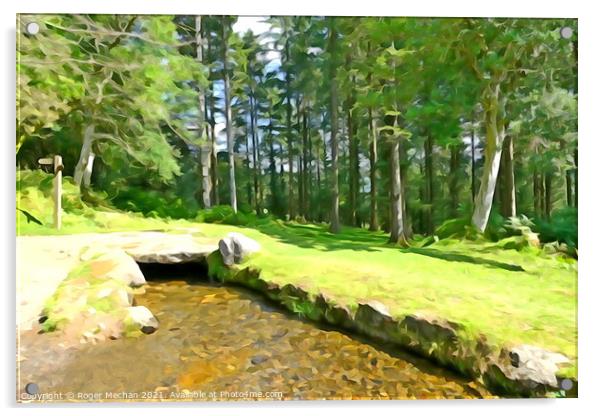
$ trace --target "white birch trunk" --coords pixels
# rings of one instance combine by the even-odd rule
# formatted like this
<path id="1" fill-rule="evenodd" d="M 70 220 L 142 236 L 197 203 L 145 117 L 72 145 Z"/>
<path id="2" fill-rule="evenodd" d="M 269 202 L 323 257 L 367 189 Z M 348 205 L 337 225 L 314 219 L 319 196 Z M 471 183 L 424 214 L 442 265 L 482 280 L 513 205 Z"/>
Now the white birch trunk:
<path id="1" fill-rule="evenodd" d="M 489 86 L 485 99 L 486 134 L 485 155 L 485 162 L 479 191 L 475 200 L 475 209 L 472 218 L 472 223 L 480 232 L 484 231 L 487 225 L 492 206 L 493 199 L 497 178 L 499 171 L 504 133 L 504 125 L 503 121 L 504 113 L 503 105 L 499 100 L 500 89 L 499 85 Z"/>
<path id="2" fill-rule="evenodd" d="M 199 114 L 199 128 L 201 143 L 199 150 L 199 160 L 201 167 L 201 181 L 203 208 L 211 208 L 211 193 L 212 189 L 210 175 L 211 158 L 206 145 L 207 140 L 207 136 L 205 128 L 205 113 L 206 109 L 205 92 L 200 87 L 198 92 Z M 196 39 L 197 50 L 196 48 L 197 60 L 202 66 L 203 62 L 203 49 L 202 16 L 198 15 L 195 19 Z"/>
<path id="3" fill-rule="evenodd" d="M 83 187 L 86 188 L 90 187 L 94 161 L 95 159 L 95 154 L 91 151 L 88 156 L 87 163 L 84 169 L 83 176 Z"/>
<path id="4" fill-rule="evenodd" d="M 77 186 L 81 187 L 85 171 L 90 159 L 90 155 L 92 152 L 92 146 L 95 126 L 92 123 L 85 128 L 84 134 L 84 138 L 81 150 L 79 159 L 74 170 L 74 180 Z M 90 175 L 91 173 L 91 167 L 90 169 Z"/>
<path id="5" fill-rule="evenodd" d="M 405 241 L 403 231 L 404 231 L 403 220 L 401 179 L 401 175 L 399 159 L 399 139 L 394 137 L 391 145 L 390 156 L 391 182 L 391 229 L 390 242 L 397 244 L 397 243 Z"/>

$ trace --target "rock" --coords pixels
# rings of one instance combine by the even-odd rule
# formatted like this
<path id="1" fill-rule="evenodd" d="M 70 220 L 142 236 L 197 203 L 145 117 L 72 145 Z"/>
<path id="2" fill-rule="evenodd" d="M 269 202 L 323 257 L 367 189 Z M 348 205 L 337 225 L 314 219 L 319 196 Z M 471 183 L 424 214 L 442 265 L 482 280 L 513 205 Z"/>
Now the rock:
<path id="1" fill-rule="evenodd" d="M 127 253 L 140 263 L 150 263 L 171 264 L 193 262 L 200 262 L 216 249 L 214 244 L 200 244 L 189 234 L 171 234 L 154 232 L 138 233 L 144 239 L 139 238 L 123 247 Z"/>
<path id="2" fill-rule="evenodd" d="M 262 363 L 268 360 L 269 357 L 265 355 L 257 355 L 253 357 L 252 356 L 251 362 L 253 365 L 257 365 Z"/>
<path id="3" fill-rule="evenodd" d="M 531 381 L 544 386 L 558 387 L 557 382 L 556 374 L 558 370 L 558 366 L 565 363 L 569 363 L 569 359 L 565 356 L 561 354 L 548 351 L 538 347 L 527 345 L 522 345 L 512 348 L 509 353 L 511 367 L 506 368 L 505 372 L 509 378 L 516 380 Z"/>
<path id="4" fill-rule="evenodd" d="M 96 299 L 111 298 L 112 304 L 115 306 L 122 306 L 129 307 L 133 301 L 133 297 L 131 293 L 125 288 L 105 286 L 100 289 L 96 294 Z"/>
<path id="5" fill-rule="evenodd" d="M 248 256 L 260 250 L 260 245 L 255 241 L 239 233 L 234 232 L 230 233 L 224 238 L 219 241 L 219 248 L 224 264 L 231 267 L 234 263 L 239 264 Z"/>
<path id="6" fill-rule="evenodd" d="M 127 320 L 129 324 L 133 324 L 140 327 L 141 331 L 146 334 L 150 334 L 156 331 L 159 326 L 159 322 L 147 308 L 143 306 L 133 306 L 127 308 Z"/>
<path id="7" fill-rule="evenodd" d="M 102 271 L 102 276 L 95 276 L 111 279 L 116 279 L 122 281 L 131 286 L 140 286 L 146 284 L 144 276 L 135 260 L 124 251 L 120 249 L 110 249 L 112 250 L 90 248 L 81 255 L 82 261 L 90 261 L 91 267 L 98 265 L 97 269 Z"/>
<path id="8" fill-rule="evenodd" d="M 386 317 L 391 318 L 391 315 L 387 307 L 382 303 L 378 301 L 374 300 L 370 300 L 369 302 L 363 303 L 360 302 L 360 304 L 364 304 L 370 307 L 377 312 Z"/>

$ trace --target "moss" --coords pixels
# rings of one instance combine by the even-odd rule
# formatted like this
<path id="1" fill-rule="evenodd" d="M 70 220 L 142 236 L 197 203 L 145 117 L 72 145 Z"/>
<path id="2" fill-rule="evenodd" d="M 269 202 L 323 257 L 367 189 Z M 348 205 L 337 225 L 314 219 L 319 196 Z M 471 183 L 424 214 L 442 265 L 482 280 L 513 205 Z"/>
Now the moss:
<path id="1" fill-rule="evenodd" d="M 211 278 L 215 278 L 217 280 L 221 282 L 225 282 L 233 273 L 231 269 L 227 268 L 223 263 L 221 255 L 219 251 L 215 251 L 210 254 L 207 258 L 208 274 Z"/>
<path id="2" fill-rule="evenodd" d="M 53 294 L 45 303 L 43 310 L 44 321 L 41 326 L 43 332 L 48 332 L 65 329 L 71 325 L 78 325 L 81 333 L 88 332 L 97 333 L 98 323 L 108 317 L 112 321 L 119 321 L 125 318 L 125 307 L 129 306 L 129 301 L 132 297 L 132 289 L 125 283 L 118 279 L 107 279 L 102 273 L 103 268 L 98 267 L 99 260 L 93 258 L 74 267 L 67 276 L 59 285 Z"/>

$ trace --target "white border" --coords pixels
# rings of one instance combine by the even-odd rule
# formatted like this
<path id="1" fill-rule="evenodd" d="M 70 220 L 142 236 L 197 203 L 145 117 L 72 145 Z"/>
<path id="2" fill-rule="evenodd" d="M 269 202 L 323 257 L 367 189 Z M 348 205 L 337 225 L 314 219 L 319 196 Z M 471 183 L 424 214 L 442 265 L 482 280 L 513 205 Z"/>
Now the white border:
<path id="1" fill-rule="evenodd" d="M 225 414 L 271 415 L 345 412 L 353 414 L 364 414 L 369 411 L 394 414 L 409 413 L 459 415 L 499 415 L 531 413 L 536 414 L 589 414 L 597 405 L 601 387 L 601 312 L 602 277 L 597 266 L 600 255 L 598 242 L 602 236 L 600 225 L 598 171 L 602 152 L 600 90 L 601 77 L 600 44 L 602 22 L 591 1 L 543 1 L 507 0 L 496 2 L 459 0 L 447 1 L 392 1 L 374 0 L 352 3 L 321 0 L 304 0 L 300 2 L 252 0 L 243 1 L 225 0 L 104 0 L 93 2 L 61 0 L 42 1 L 22 0 L 6 0 L 2 2 L 3 39 L 1 46 L 2 92 L 0 102 L 0 113 L 2 117 L 2 189 L 4 197 L 1 204 L 4 235 L 1 262 L 6 272 L 2 274 L 4 315 L 2 357 L 5 363 L 2 382 L 3 404 L 7 414 L 31 414 L 44 409 L 48 414 L 65 415 L 79 415 L 84 412 L 95 414 L 143 412 L 148 415 L 163 414 L 167 411 L 183 414 Z M 44 408 L 14 407 L 14 367 L 15 363 L 14 326 L 14 265 L 15 259 L 14 236 L 14 192 L 15 182 L 13 143 L 15 132 L 14 94 L 15 90 L 15 17 L 15 13 L 73 13 L 216 14 L 261 15 L 265 14 L 447 16 L 579 17 L 579 83 L 580 87 L 579 118 L 580 255 L 579 264 L 579 368 L 580 398 L 572 400 L 505 400 L 482 402 L 461 401 L 383 402 L 309 402 L 258 404 L 184 405 L 164 407 L 144 405 L 128 406 L 123 410 L 114 405 L 61 408 L 56 406 Z"/>

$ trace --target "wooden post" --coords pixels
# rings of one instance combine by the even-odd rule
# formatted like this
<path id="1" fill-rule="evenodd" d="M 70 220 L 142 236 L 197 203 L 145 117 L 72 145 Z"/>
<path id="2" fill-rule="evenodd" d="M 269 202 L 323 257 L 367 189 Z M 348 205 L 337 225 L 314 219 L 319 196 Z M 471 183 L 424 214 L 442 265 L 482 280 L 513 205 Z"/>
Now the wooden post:
<path id="1" fill-rule="evenodd" d="M 62 197 L 62 171 L 64 167 L 62 161 L 62 157 L 59 155 L 55 155 L 54 158 L 42 158 L 37 161 L 41 165 L 52 165 L 54 174 L 53 185 L 54 214 L 54 225 L 56 229 L 61 229 Z"/>
<path id="2" fill-rule="evenodd" d="M 54 182 L 54 224 L 56 229 L 60 231 L 61 225 L 62 203 L 62 169 L 63 171 L 62 157 L 59 155 L 54 155 L 54 175 L 55 173 Z"/>

